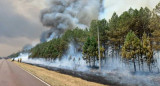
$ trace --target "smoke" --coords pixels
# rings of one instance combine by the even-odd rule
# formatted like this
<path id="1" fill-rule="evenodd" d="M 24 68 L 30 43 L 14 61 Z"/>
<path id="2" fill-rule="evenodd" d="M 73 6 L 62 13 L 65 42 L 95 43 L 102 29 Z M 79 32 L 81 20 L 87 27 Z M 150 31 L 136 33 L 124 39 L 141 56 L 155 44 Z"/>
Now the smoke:
<path id="1" fill-rule="evenodd" d="M 84 29 L 89 27 L 90 26 L 90 22 L 95 19 L 98 19 L 100 7 L 100 1 L 98 0 L 49 0 L 48 4 L 49 6 L 50 7 L 43 10 L 42 9 L 41 16 L 41 21 L 44 26 L 51 28 L 49 31 L 45 32 L 41 38 L 43 41 L 50 37 L 53 32 L 56 36 L 60 36 L 66 29 L 73 29 L 77 27 Z M 51 38 L 53 38 L 52 36 Z"/>
<path id="2" fill-rule="evenodd" d="M 86 65 L 87 65 L 85 61 L 84 59 L 83 61 L 82 54 L 82 53 L 78 51 L 76 47 L 72 41 L 69 45 L 69 49 L 67 50 L 66 54 L 61 57 L 63 58 L 57 59 L 51 59 L 37 58 L 33 59 L 35 58 L 29 58 L 29 55 L 31 54 L 24 52 L 25 53 L 20 53 L 20 55 L 15 59 L 17 60 L 18 58 L 22 58 L 22 61 L 25 62 L 35 64 L 40 64 L 42 65 L 54 67 L 67 69 L 74 70 L 83 71 L 87 71 L 88 69 Z"/>
<path id="3" fill-rule="evenodd" d="M 77 45 L 75 45 L 72 41 L 69 45 L 69 47 L 66 53 L 62 58 L 58 59 L 53 59 L 35 58 L 29 58 L 30 53 L 21 53 L 15 60 L 19 59 L 17 58 L 22 58 L 22 62 L 30 63 L 34 64 L 43 65 L 41 66 L 55 67 L 59 68 L 72 70 L 77 71 L 81 71 L 87 73 L 98 75 L 103 77 L 107 80 L 112 82 L 113 83 L 118 83 L 122 85 L 124 84 L 130 86 L 157 86 L 159 83 L 160 78 L 159 77 L 160 75 L 158 74 L 151 73 L 147 72 L 138 72 L 138 70 L 135 74 L 132 69 L 133 69 L 133 65 L 132 62 L 127 63 L 123 62 L 121 58 L 116 51 L 114 52 L 109 52 L 106 56 L 106 62 L 102 62 L 103 66 L 102 67 L 101 73 L 98 72 L 98 70 L 92 69 L 88 67 L 87 68 L 87 64 L 85 60 L 83 60 L 82 55 L 82 53 L 77 51 Z M 154 55 L 157 56 L 157 55 L 158 54 Z M 144 67 L 147 68 L 147 67 L 148 66 Z"/>
<path id="4" fill-rule="evenodd" d="M 22 49 L 23 50 L 29 50 L 33 47 L 32 46 L 31 44 L 29 44 L 25 45 Z"/>
<path id="5" fill-rule="evenodd" d="M 22 49 L 23 51 L 27 51 L 34 47 L 38 44 L 39 44 L 39 41 L 35 41 L 33 42 L 31 43 L 33 44 L 26 44 Z"/>

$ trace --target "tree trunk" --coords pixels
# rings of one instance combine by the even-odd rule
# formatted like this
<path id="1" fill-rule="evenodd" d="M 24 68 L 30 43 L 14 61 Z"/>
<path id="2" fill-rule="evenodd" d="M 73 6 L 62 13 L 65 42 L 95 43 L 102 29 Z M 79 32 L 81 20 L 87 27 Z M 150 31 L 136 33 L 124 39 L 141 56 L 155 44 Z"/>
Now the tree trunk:
<path id="1" fill-rule="evenodd" d="M 93 64 L 94 62 L 93 66 L 95 67 L 95 55 L 94 57 L 94 61 Z"/>
<path id="2" fill-rule="evenodd" d="M 148 64 L 149 72 L 151 72 L 151 70 L 150 63 Z"/>
<path id="3" fill-rule="evenodd" d="M 138 60 L 139 70 L 140 72 L 140 59 L 138 55 Z"/>
<path id="4" fill-rule="evenodd" d="M 104 52 L 103 53 L 105 57 L 106 53 L 105 50 L 106 52 L 106 46 L 104 42 L 103 46 L 104 48 Z"/>
<path id="5" fill-rule="evenodd" d="M 143 72 L 144 70 L 143 59 L 141 59 L 142 69 Z"/>
<path id="6" fill-rule="evenodd" d="M 136 72 L 136 68 L 135 59 L 133 57 L 134 69 L 135 73 Z"/>
<path id="7" fill-rule="evenodd" d="M 121 49 L 121 42 L 119 40 L 119 49 Z"/>
<path id="8" fill-rule="evenodd" d="M 91 66 L 90 55 L 89 57 L 89 66 Z"/>

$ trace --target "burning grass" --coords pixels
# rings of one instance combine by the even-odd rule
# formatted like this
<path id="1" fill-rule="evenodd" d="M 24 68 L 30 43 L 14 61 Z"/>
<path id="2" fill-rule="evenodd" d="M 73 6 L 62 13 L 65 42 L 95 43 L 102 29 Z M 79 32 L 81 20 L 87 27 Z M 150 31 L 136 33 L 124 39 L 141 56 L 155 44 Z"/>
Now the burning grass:
<path id="1" fill-rule="evenodd" d="M 53 86 L 104 86 L 104 85 L 93 82 L 86 81 L 79 78 L 78 78 L 71 76 L 55 72 L 56 71 L 51 71 L 43 68 L 31 65 L 23 63 L 13 62 L 15 63 L 22 68 L 31 73 L 37 76 L 41 79 Z"/>

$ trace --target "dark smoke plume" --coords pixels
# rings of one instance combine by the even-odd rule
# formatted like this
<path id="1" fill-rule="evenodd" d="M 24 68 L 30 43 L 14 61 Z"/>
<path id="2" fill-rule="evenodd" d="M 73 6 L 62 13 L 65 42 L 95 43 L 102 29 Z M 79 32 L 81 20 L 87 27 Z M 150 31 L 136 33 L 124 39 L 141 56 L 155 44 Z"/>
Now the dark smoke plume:
<path id="1" fill-rule="evenodd" d="M 51 39 L 55 37 L 55 36 L 59 36 L 67 29 L 73 29 L 77 27 L 84 29 L 90 26 L 90 22 L 94 19 L 98 19 L 99 13 L 101 6 L 101 0 L 49 0 L 49 7 L 43 10 L 42 9 L 41 16 L 41 21 L 44 26 L 51 28 L 49 31 L 43 33 L 41 39 L 43 41 L 47 41 L 48 38 Z"/>

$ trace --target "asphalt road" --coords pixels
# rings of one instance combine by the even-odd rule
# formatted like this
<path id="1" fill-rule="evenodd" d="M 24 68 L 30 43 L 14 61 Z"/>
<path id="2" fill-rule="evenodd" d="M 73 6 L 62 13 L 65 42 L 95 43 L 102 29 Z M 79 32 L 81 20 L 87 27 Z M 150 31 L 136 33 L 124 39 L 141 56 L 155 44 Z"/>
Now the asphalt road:
<path id="1" fill-rule="evenodd" d="M 48 86 L 42 82 L 31 75 L 17 66 L 17 65 L 9 61 L 3 59 L 1 60 L 0 61 L 0 86 Z"/>

